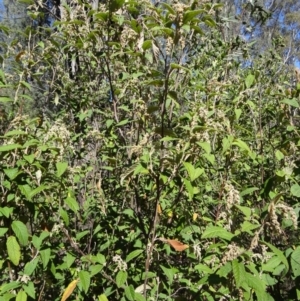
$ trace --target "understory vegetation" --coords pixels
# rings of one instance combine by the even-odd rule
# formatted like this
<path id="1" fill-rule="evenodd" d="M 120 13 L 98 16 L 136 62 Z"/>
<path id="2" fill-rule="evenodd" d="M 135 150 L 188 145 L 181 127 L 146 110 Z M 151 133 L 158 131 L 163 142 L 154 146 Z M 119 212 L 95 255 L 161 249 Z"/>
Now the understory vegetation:
<path id="1" fill-rule="evenodd" d="M 189 5 L 179 1 L 153 3 L 147 0 L 111 0 L 95 9 L 84 1 L 74 0 L 60 6 L 60 17 L 51 27 L 39 26 L 39 21 L 45 14 L 37 0 L 28 6 L 28 16 L 36 21 L 20 33 L 2 24 L 0 29 L 10 42 L 1 42 L 0 105 L 0 300 L 137 300 L 259 300 L 300 300 L 300 254 L 298 222 L 299 214 L 300 180 L 299 71 L 284 65 L 282 58 L 282 41 L 280 37 L 273 39 L 271 48 L 257 55 L 252 54 L 254 45 L 239 37 L 225 38 L 222 31 L 232 23 L 220 19 L 223 5 L 206 1 L 196 1 Z"/>

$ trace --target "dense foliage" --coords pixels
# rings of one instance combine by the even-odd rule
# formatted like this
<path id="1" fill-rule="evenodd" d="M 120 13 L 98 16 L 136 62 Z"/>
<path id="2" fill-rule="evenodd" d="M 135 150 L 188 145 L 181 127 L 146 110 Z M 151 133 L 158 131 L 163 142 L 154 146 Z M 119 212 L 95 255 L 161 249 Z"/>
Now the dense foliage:
<path id="1" fill-rule="evenodd" d="M 190 5 L 175 1 L 170 4 L 164 2 L 112 0 L 96 9 L 83 1 L 74 0 L 60 6 L 59 19 L 50 29 L 32 24 L 22 34 L 27 43 L 22 46 L 14 40 L 3 45 L 2 68 L 0 75 L 1 95 L 0 192 L 0 300 L 110 300 L 300 300 L 300 253 L 298 224 L 300 188 L 298 111 L 300 86 L 297 75 L 283 71 L 280 39 L 273 39 L 272 47 L 253 60 L 251 44 L 240 38 L 224 39 L 218 17 L 223 5 L 204 1 L 196 1 Z M 33 3 L 28 9 L 31 17 L 38 21 L 46 13 Z M 10 29 L 2 25 L 1 30 L 9 36 Z"/>

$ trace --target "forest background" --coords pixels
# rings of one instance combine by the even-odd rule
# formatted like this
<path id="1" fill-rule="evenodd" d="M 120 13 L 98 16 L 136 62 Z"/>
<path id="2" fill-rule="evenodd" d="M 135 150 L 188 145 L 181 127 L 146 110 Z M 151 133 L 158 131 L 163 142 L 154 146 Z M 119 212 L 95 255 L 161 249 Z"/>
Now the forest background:
<path id="1" fill-rule="evenodd" d="M 73 0 L 25 0 L 13 1 L 3 0 L 1 4 L 0 45 L 0 268 L 0 300 L 223 300 L 300 300 L 300 252 L 298 223 L 300 210 L 299 113 L 300 75 L 299 71 L 300 5 L 298 1 L 225 1 Z"/>

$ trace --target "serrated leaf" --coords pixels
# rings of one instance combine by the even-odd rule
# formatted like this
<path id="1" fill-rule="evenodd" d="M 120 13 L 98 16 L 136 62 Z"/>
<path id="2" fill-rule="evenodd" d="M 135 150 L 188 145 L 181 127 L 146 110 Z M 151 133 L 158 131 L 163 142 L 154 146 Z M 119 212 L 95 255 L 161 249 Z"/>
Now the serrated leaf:
<path id="1" fill-rule="evenodd" d="M 27 200 L 31 201 L 30 194 L 32 190 L 30 186 L 27 184 L 23 184 L 25 185 L 18 185 L 18 187 L 21 193 L 25 196 Z"/>
<path id="2" fill-rule="evenodd" d="M 85 293 L 87 294 L 88 290 L 90 286 L 90 277 L 89 272 L 85 271 L 80 271 L 79 274 L 80 282 Z"/>
<path id="3" fill-rule="evenodd" d="M 117 274 L 116 279 L 116 283 L 119 288 L 122 287 L 127 280 L 127 272 L 125 271 L 120 270 Z"/>
<path id="4" fill-rule="evenodd" d="M 30 191 L 29 196 L 31 200 L 33 197 L 41 192 L 47 188 L 45 185 L 40 185 L 40 186 Z"/>
<path id="5" fill-rule="evenodd" d="M 61 208 L 59 209 L 59 213 L 61 217 L 66 225 L 67 227 L 69 224 L 69 217 L 67 212 Z"/>
<path id="6" fill-rule="evenodd" d="M 241 226 L 241 230 L 242 232 L 246 232 L 250 234 L 252 234 L 252 232 L 251 231 L 258 228 L 259 227 L 261 226 L 259 225 L 250 223 L 249 221 L 244 221 L 242 225 Z"/>
<path id="7" fill-rule="evenodd" d="M 183 18 L 183 24 L 187 24 L 185 23 L 189 22 L 198 16 L 198 15 L 203 13 L 207 13 L 206 10 L 202 9 L 198 10 L 189 11 L 185 12 Z"/>
<path id="8" fill-rule="evenodd" d="M 0 293 L 3 294 L 9 291 L 16 289 L 21 286 L 22 283 L 19 281 L 11 281 L 13 282 L 9 282 L 5 284 L 2 284 L 0 287 Z"/>
<path id="9" fill-rule="evenodd" d="M 246 189 L 241 192 L 240 195 L 243 196 L 251 194 L 253 192 L 258 190 L 258 188 L 256 187 L 250 187 Z"/>
<path id="10" fill-rule="evenodd" d="M 251 215 L 251 210 L 250 208 L 245 206 L 235 205 L 236 209 L 237 207 L 248 219 Z"/>
<path id="11" fill-rule="evenodd" d="M 196 270 L 200 272 L 201 273 L 209 274 L 213 274 L 213 270 L 209 267 L 205 265 L 201 264 L 197 264 L 194 268 Z"/>
<path id="12" fill-rule="evenodd" d="M 26 276 L 31 276 L 32 274 L 35 270 L 38 262 L 39 261 L 39 257 L 34 258 L 32 261 L 26 263 L 26 264 L 24 268 L 24 274 L 28 275 Z"/>
<path id="13" fill-rule="evenodd" d="M 232 269 L 234 277 L 236 283 L 236 287 L 239 288 L 241 285 L 246 279 L 246 273 L 244 265 L 244 263 L 241 263 L 236 259 L 232 261 Z"/>
<path id="14" fill-rule="evenodd" d="M 246 277 L 247 283 L 250 287 L 254 289 L 256 293 L 260 293 L 264 292 L 265 288 L 262 282 L 263 281 L 259 281 L 259 278 L 252 275 L 253 274 L 247 273 L 246 272 Z"/>
<path id="15" fill-rule="evenodd" d="M 97 262 L 103 265 L 106 263 L 106 259 L 105 256 L 99 253 L 96 255 L 96 258 Z"/>
<path id="16" fill-rule="evenodd" d="M 70 197 L 67 197 L 65 201 L 65 202 L 71 210 L 75 213 L 77 213 L 79 209 L 79 206 L 77 202 L 74 198 Z"/>
<path id="17" fill-rule="evenodd" d="M 6 233 L 8 230 L 8 228 L 0 228 L 0 237 L 3 237 Z"/>
<path id="18" fill-rule="evenodd" d="M 171 63 L 170 66 L 172 69 L 179 69 L 183 70 L 187 72 L 191 72 L 190 71 L 188 68 L 184 67 L 181 65 L 173 63 Z"/>
<path id="19" fill-rule="evenodd" d="M 291 189 L 291 193 L 293 196 L 300 197 L 300 185 L 296 184 L 292 185 Z"/>
<path id="20" fill-rule="evenodd" d="M 245 82 L 246 88 L 248 89 L 253 85 L 255 77 L 253 74 L 250 74 L 246 77 Z"/>
<path id="21" fill-rule="evenodd" d="M 192 185 L 191 182 L 186 179 L 183 179 L 185 186 L 186 189 L 188 193 L 190 201 L 191 199 L 192 201 L 194 194 L 194 190 Z"/>
<path id="22" fill-rule="evenodd" d="M 35 292 L 35 288 L 33 282 L 31 281 L 26 284 L 28 285 L 23 284 L 22 286 L 25 291 L 29 297 L 30 296 L 33 300 L 36 300 Z"/>
<path id="23" fill-rule="evenodd" d="M 298 246 L 293 252 L 291 256 L 291 265 L 294 276 L 296 277 L 300 276 L 300 247 Z"/>
<path id="24" fill-rule="evenodd" d="M 12 150 L 20 148 L 21 148 L 23 147 L 19 144 L 11 144 L 7 145 L 4 145 L 0 146 L 0 152 L 3 152 Z"/>
<path id="25" fill-rule="evenodd" d="M 275 155 L 278 161 L 279 161 L 283 159 L 284 159 L 284 155 L 280 150 L 276 150 Z"/>
<path id="26" fill-rule="evenodd" d="M 12 224 L 12 229 L 19 241 L 21 245 L 26 246 L 28 243 L 28 236 L 29 238 L 28 230 L 26 226 L 23 222 L 19 221 L 13 221 Z"/>
<path id="27" fill-rule="evenodd" d="M 40 253 L 43 266 L 44 270 L 46 268 L 49 262 L 51 253 L 51 249 L 49 248 L 43 250 L 41 250 Z"/>
<path id="28" fill-rule="evenodd" d="M 9 258 L 14 265 L 17 266 L 19 265 L 20 258 L 21 256 L 20 247 L 15 237 L 13 236 L 9 236 L 7 240 L 6 244 L 8 255 Z"/>
<path id="29" fill-rule="evenodd" d="M 20 168 L 11 168 L 9 169 L 5 169 L 3 170 L 4 172 L 10 180 L 12 180 L 16 178 L 16 176 L 20 174 L 19 169 Z"/>
<path id="30" fill-rule="evenodd" d="M 174 268 L 167 268 L 163 266 L 160 266 L 164 273 L 167 277 L 170 283 L 174 282 L 173 281 L 173 280 L 175 274 L 178 270 Z"/>
<path id="31" fill-rule="evenodd" d="M 143 42 L 142 46 L 143 50 L 146 50 L 151 48 L 152 46 L 152 40 L 147 40 Z"/>
<path id="32" fill-rule="evenodd" d="M 130 285 L 126 287 L 125 290 L 125 294 L 126 298 L 130 301 L 135 301 L 135 294 L 134 287 L 131 285 Z"/>
<path id="33" fill-rule="evenodd" d="M 241 109 L 236 109 L 238 108 L 235 109 L 236 121 L 238 121 L 241 115 L 242 111 Z"/>
<path id="34" fill-rule="evenodd" d="M 57 170 L 56 175 L 57 177 L 61 177 L 66 170 L 67 170 L 68 164 L 67 162 L 57 162 L 56 164 L 56 168 Z"/>
<path id="35" fill-rule="evenodd" d="M 261 241 L 262 243 L 267 245 L 273 252 L 274 253 L 278 256 L 281 261 L 285 266 L 286 267 L 285 272 L 284 272 L 282 277 L 284 277 L 288 271 L 289 269 L 289 265 L 287 260 L 283 252 L 271 244 L 264 241 Z"/>
<path id="36" fill-rule="evenodd" d="M 289 105 L 293 107 L 299 108 L 299 104 L 297 100 L 298 99 L 292 98 L 294 99 L 289 99 L 287 98 L 283 100 L 282 99 L 281 103 L 284 103 Z"/>
<path id="37" fill-rule="evenodd" d="M 100 294 L 102 295 L 98 296 L 98 301 L 108 301 L 108 300 L 105 294 Z"/>
<path id="38" fill-rule="evenodd" d="M 22 291 L 19 291 L 16 297 L 16 301 L 27 301 L 27 295 L 25 291 L 21 290 Z"/>
<path id="39" fill-rule="evenodd" d="M 251 151 L 248 145 L 243 141 L 239 139 L 235 139 L 233 143 L 232 144 L 232 145 L 236 145 L 240 147 L 240 148 L 249 152 L 251 152 Z"/>
<path id="40" fill-rule="evenodd" d="M 103 268 L 103 265 L 98 264 L 96 265 L 90 266 L 89 270 L 90 272 L 90 276 L 91 278 L 95 275 L 99 273 L 100 273 Z"/>
<path id="41" fill-rule="evenodd" d="M 140 293 L 139 292 L 135 292 L 135 301 L 146 301 L 145 297 Z M 151 289 L 151 287 L 147 285 L 146 288 L 147 290 L 148 288 Z"/>
<path id="42" fill-rule="evenodd" d="M 233 234 L 229 232 L 225 229 L 221 227 L 215 226 L 208 226 L 205 230 L 203 234 L 202 235 L 202 239 L 209 238 L 221 238 L 230 241 L 234 236 Z"/>
<path id="43" fill-rule="evenodd" d="M 143 253 L 144 250 L 138 249 L 140 250 L 135 250 L 131 252 L 131 253 L 127 255 L 126 259 L 126 263 L 127 263 L 138 256 L 142 253 Z"/>
<path id="44" fill-rule="evenodd" d="M 8 132 L 3 136 L 6 137 L 7 137 L 19 135 L 27 135 L 29 134 L 25 132 L 20 130 L 13 130 Z"/>
<path id="45" fill-rule="evenodd" d="M 211 146 L 210 142 L 197 142 L 197 144 L 207 153 L 205 154 L 210 154 L 211 152 Z"/>

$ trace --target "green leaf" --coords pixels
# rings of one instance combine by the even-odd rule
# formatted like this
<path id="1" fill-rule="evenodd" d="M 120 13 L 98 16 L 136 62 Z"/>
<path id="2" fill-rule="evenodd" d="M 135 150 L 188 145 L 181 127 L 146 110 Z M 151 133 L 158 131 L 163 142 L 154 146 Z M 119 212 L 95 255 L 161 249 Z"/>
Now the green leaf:
<path id="1" fill-rule="evenodd" d="M 230 135 L 226 138 L 225 136 L 222 140 L 222 144 L 223 148 L 222 153 L 225 153 L 231 146 L 234 138 L 232 138 L 234 137 Z"/>
<path id="2" fill-rule="evenodd" d="M 77 213 L 79 209 L 79 206 L 76 200 L 72 197 L 67 197 L 65 201 L 65 202 L 74 213 Z"/>
<path id="3" fill-rule="evenodd" d="M 88 290 L 90 286 L 90 276 L 88 272 L 86 271 L 80 271 L 79 274 L 80 282 L 85 293 L 87 294 Z"/>
<path id="4" fill-rule="evenodd" d="M 169 283 L 172 283 L 173 281 L 174 276 L 177 271 L 178 273 L 178 270 L 174 268 L 170 268 L 170 269 L 160 265 L 160 266 L 164 273 L 167 277 L 169 281 Z"/>
<path id="5" fill-rule="evenodd" d="M 35 300 L 36 299 L 35 296 L 35 288 L 33 284 L 34 283 L 30 281 L 30 282 L 27 283 L 27 285 L 22 284 L 24 285 L 22 286 L 23 288 L 30 297 Z"/>
<path id="6" fill-rule="evenodd" d="M 253 233 L 251 231 L 258 228 L 259 227 L 261 226 L 259 225 L 250 223 L 249 221 L 244 221 L 242 225 L 241 226 L 241 230 L 242 232 L 246 232 L 250 234 L 251 236 Z"/>
<path id="7" fill-rule="evenodd" d="M 190 71 L 188 68 L 184 67 L 181 65 L 173 63 L 171 63 L 170 66 L 172 69 L 179 69 L 183 70 L 187 72 L 191 72 Z"/>
<path id="8" fill-rule="evenodd" d="M 67 227 L 69 224 L 69 217 L 67 212 L 61 208 L 59 209 L 59 213 L 61 217 L 66 225 Z"/>
<path id="9" fill-rule="evenodd" d="M 108 301 L 108 300 L 105 294 L 102 294 L 98 296 L 98 301 Z"/>
<path id="10" fill-rule="evenodd" d="M 186 179 L 183 179 L 185 186 L 189 196 L 189 199 L 192 200 L 194 195 L 194 190 L 192 185 L 191 182 Z"/>
<path id="11" fill-rule="evenodd" d="M 291 193 L 293 196 L 300 197 L 300 185 L 296 184 L 292 185 L 291 189 Z"/>
<path id="12" fill-rule="evenodd" d="M 12 229 L 19 241 L 21 245 L 26 246 L 28 243 L 28 236 L 29 238 L 28 230 L 26 226 L 23 222 L 19 221 L 13 221 L 12 224 Z"/>
<path id="13" fill-rule="evenodd" d="M 45 270 L 49 262 L 51 253 L 51 249 L 49 248 L 46 249 L 42 250 L 41 249 L 40 253 L 43 266 L 43 267 Z"/>
<path id="14" fill-rule="evenodd" d="M 19 291 L 16 297 L 16 301 L 27 301 L 27 295 L 25 291 L 21 290 L 22 291 Z"/>
<path id="15" fill-rule="evenodd" d="M 17 266 L 19 265 L 19 263 L 21 256 L 20 247 L 15 237 L 13 236 L 9 236 L 7 240 L 6 244 L 8 255 L 9 258 L 14 265 Z"/>
<path id="16" fill-rule="evenodd" d="M 209 238 L 220 238 L 231 241 L 230 240 L 235 236 L 233 234 L 229 232 L 225 229 L 221 227 L 215 226 L 208 226 L 205 230 L 203 234 L 202 235 L 202 239 Z"/>
<path id="17" fill-rule="evenodd" d="M 188 162 L 184 162 L 183 164 L 188 172 L 189 176 L 191 180 L 192 181 L 193 181 L 198 178 L 202 173 L 203 175 L 204 170 L 200 168 L 194 168 L 192 164 Z"/>
<path id="18" fill-rule="evenodd" d="M 281 264 L 281 261 L 279 257 L 277 256 L 273 256 L 264 264 L 262 264 L 262 270 L 264 271 L 273 272 L 275 269 L 276 268 Z"/>
<path id="19" fill-rule="evenodd" d="M 253 85 L 255 77 L 253 74 L 250 74 L 246 77 L 245 82 L 246 88 L 248 89 Z"/>
<path id="20" fill-rule="evenodd" d="M 208 154 L 212 153 L 211 152 L 211 146 L 210 142 L 197 142 L 198 145 Z"/>
<path id="21" fill-rule="evenodd" d="M 289 105 L 293 107 L 299 108 L 299 104 L 297 100 L 298 99 L 292 98 L 294 99 L 289 99 L 287 98 L 283 100 L 282 99 L 281 103 L 284 103 Z"/>
<path id="22" fill-rule="evenodd" d="M 96 258 L 97 262 L 103 265 L 105 265 L 106 261 L 106 260 L 105 256 L 99 253 L 96 255 Z"/>
<path id="23" fill-rule="evenodd" d="M 17 149 L 20 148 L 21 148 L 23 147 L 19 144 L 11 144 L 7 145 L 1 145 L 0 148 L 0 152 L 4 152 Z"/>
<path id="24" fill-rule="evenodd" d="M 57 161 L 56 166 L 57 171 L 56 176 L 60 178 L 67 169 L 68 165 L 68 163 L 66 162 L 58 162 Z"/>
<path id="25" fill-rule="evenodd" d="M 87 230 L 80 232 L 76 234 L 76 240 L 78 241 L 83 237 L 90 233 L 90 230 Z"/>
<path id="26" fill-rule="evenodd" d="M 21 193 L 25 196 L 28 201 L 31 201 L 30 194 L 32 190 L 30 186 L 27 184 L 23 184 L 25 185 L 18 185 L 18 187 Z"/>
<path id="27" fill-rule="evenodd" d="M 14 100 L 8 97 L 2 97 L 4 96 L 0 97 L 0 102 L 4 103 L 11 102 Z"/>
<path id="28" fill-rule="evenodd" d="M 41 192 L 47 188 L 45 185 L 41 185 L 36 188 L 30 191 L 29 196 L 30 199 L 34 198 L 33 197 Z"/>
<path id="29" fill-rule="evenodd" d="M 140 293 L 136 292 L 135 293 L 135 301 L 146 301 L 145 297 Z"/>
<path id="30" fill-rule="evenodd" d="M 0 290 L 1 294 L 3 294 L 7 292 L 15 289 L 21 286 L 22 283 L 19 281 L 13 281 L 11 282 L 10 282 L 6 284 L 4 284 L 0 286 Z"/>
<path id="31" fill-rule="evenodd" d="M 123 120 L 117 124 L 115 125 L 118 126 L 122 126 L 128 124 L 129 120 L 130 119 L 126 119 L 124 120 Z"/>
<path id="32" fill-rule="evenodd" d="M 152 40 L 146 40 L 142 45 L 143 50 L 146 50 L 151 48 L 152 46 Z"/>
<path id="33" fill-rule="evenodd" d="M 196 270 L 200 272 L 200 273 L 209 274 L 213 274 L 213 270 L 208 266 L 202 264 L 198 264 L 193 268 Z"/>
<path id="34" fill-rule="evenodd" d="M 15 208 L 4 206 L 6 207 L 2 207 L 2 209 L 0 206 L 0 213 L 6 217 L 7 218 L 9 218 L 11 215 L 14 209 Z"/>
<path id="35" fill-rule="evenodd" d="M 267 245 L 279 258 L 283 264 L 284 264 L 286 268 L 283 276 L 281 277 L 285 276 L 289 269 L 289 265 L 287 260 L 283 252 L 278 249 L 274 246 L 269 243 L 265 242 L 266 241 L 261 241 L 262 243 Z"/>
<path id="36" fill-rule="evenodd" d="M 131 301 L 135 301 L 135 294 L 134 287 L 131 285 L 129 285 L 129 286 L 125 288 L 125 295 L 127 299 Z"/>
<path id="37" fill-rule="evenodd" d="M 232 262 L 232 269 L 236 285 L 236 286 L 238 289 L 245 280 L 246 282 L 246 273 L 244 265 L 245 264 L 240 262 L 236 259 L 235 258 Z"/>
<path id="38" fill-rule="evenodd" d="M 238 121 L 241 115 L 242 111 L 241 109 L 236 109 L 238 108 L 235 109 L 236 121 Z"/>
<path id="39" fill-rule="evenodd" d="M 293 252 L 291 256 L 291 265 L 294 276 L 296 277 L 300 276 L 300 246 L 298 246 Z"/>
<path id="40" fill-rule="evenodd" d="M 251 209 L 248 207 L 237 205 L 234 206 L 237 208 L 248 218 L 251 216 Z"/>
<path id="41" fill-rule="evenodd" d="M 241 192 L 240 195 L 243 196 L 251 194 L 253 192 L 258 190 L 258 188 L 256 187 L 250 187 L 246 189 Z"/>
<path id="42" fill-rule="evenodd" d="M 28 275 L 26 276 L 31 276 L 32 274 L 35 270 L 38 262 L 39 261 L 39 257 L 34 258 L 32 261 L 26 263 L 26 264 L 24 268 L 24 274 Z"/>
<path id="43" fill-rule="evenodd" d="M 3 237 L 6 233 L 8 230 L 8 228 L 0 228 L 0 237 Z"/>
<path id="44" fill-rule="evenodd" d="M 23 157 L 28 163 L 32 164 L 35 158 L 35 155 L 33 154 L 29 155 L 23 155 Z"/>
<path id="45" fill-rule="evenodd" d="M 3 136 L 5 137 L 9 137 L 19 135 L 26 135 L 27 137 L 28 133 L 25 132 L 20 130 L 13 130 L 8 132 Z"/>
<path id="46" fill-rule="evenodd" d="M 239 139 L 235 139 L 233 143 L 232 144 L 232 145 L 236 145 L 240 147 L 242 150 L 247 150 L 245 151 L 251 152 L 251 151 L 248 145 L 243 141 Z"/>
<path id="47" fill-rule="evenodd" d="M 116 283 L 119 288 L 122 287 L 127 280 L 127 272 L 125 271 L 120 270 L 117 275 L 116 278 Z"/>
<path id="48" fill-rule="evenodd" d="M 103 268 L 103 265 L 97 264 L 98 265 L 94 265 L 90 266 L 89 270 L 90 272 L 90 276 L 91 278 L 95 275 L 99 273 L 100 273 Z"/>
<path id="49" fill-rule="evenodd" d="M 183 24 L 185 24 L 190 21 L 197 17 L 198 15 L 203 13 L 207 13 L 206 10 L 202 9 L 198 10 L 188 11 L 185 13 L 184 12 L 183 20 Z"/>
<path id="50" fill-rule="evenodd" d="M 282 160 L 283 158 L 284 160 L 284 155 L 280 150 L 276 150 L 275 154 L 278 161 Z"/>
<path id="51" fill-rule="evenodd" d="M 126 0 L 113 0 L 109 1 L 109 10 L 110 12 L 114 12 L 121 8 L 125 1 Z"/>
<path id="52" fill-rule="evenodd" d="M 131 253 L 127 255 L 126 259 L 126 263 L 127 263 L 138 256 L 142 253 L 144 252 L 144 250 L 138 249 L 139 250 L 135 250 L 131 252 Z"/>
<path id="53" fill-rule="evenodd" d="M 77 257 L 75 257 L 69 253 L 67 253 L 65 259 L 64 259 L 68 268 L 70 268 L 74 262 L 76 258 Z"/>
<path id="54" fill-rule="evenodd" d="M 12 180 L 16 178 L 16 176 L 17 176 L 22 172 L 19 172 L 19 168 L 12 168 L 8 169 L 5 169 L 3 170 L 4 172 L 10 180 Z"/>

